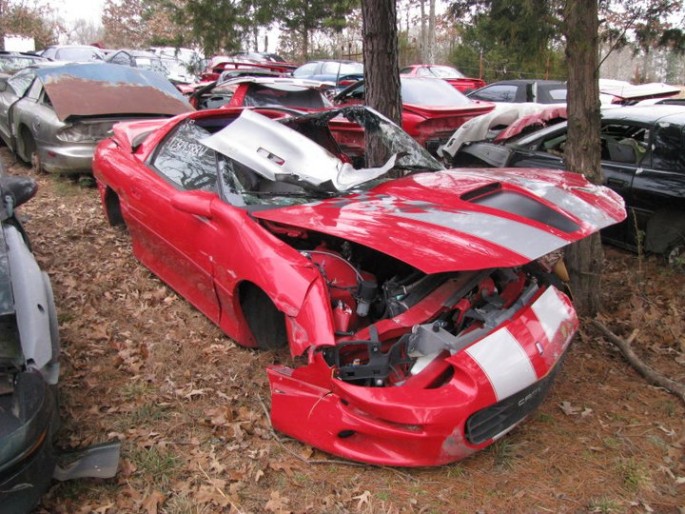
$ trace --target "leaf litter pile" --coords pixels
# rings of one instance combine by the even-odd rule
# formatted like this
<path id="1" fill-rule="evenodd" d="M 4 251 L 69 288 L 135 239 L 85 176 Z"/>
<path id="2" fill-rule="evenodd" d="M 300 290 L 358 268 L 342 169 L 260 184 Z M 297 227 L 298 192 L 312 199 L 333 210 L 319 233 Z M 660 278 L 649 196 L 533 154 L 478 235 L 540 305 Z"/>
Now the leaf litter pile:
<path id="1" fill-rule="evenodd" d="M 461 462 L 436 468 L 396 469 L 362 465 L 338 459 L 272 431 L 268 418 L 269 390 L 264 367 L 290 358 L 287 352 L 262 352 L 241 348 L 133 258 L 128 233 L 107 226 L 94 187 L 82 187 L 65 178 L 40 175 L 38 196 L 19 209 L 40 266 L 50 274 L 56 298 L 62 346 L 60 392 L 62 422 L 57 443 L 62 449 L 115 440 L 123 442 L 118 476 L 111 480 L 84 479 L 54 484 L 36 512 L 80 514 L 147 513 L 258 513 L 623 512 L 685 513 L 685 408 L 681 399 L 647 383 L 586 320 L 547 399 L 529 419 L 489 448 Z M 605 246 L 604 311 L 600 320 L 617 335 L 626 338 L 638 328 L 632 347 L 646 363 L 673 379 L 685 383 L 685 276 L 656 257 L 643 258 Z M 10 174 L 32 174 L 2 147 L 0 154 Z"/>

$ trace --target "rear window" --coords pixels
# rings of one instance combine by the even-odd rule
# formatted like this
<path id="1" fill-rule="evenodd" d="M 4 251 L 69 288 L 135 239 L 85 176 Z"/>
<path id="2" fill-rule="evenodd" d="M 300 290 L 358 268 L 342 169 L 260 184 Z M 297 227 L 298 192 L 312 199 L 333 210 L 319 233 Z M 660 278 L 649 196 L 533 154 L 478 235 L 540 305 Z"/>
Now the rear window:
<path id="1" fill-rule="evenodd" d="M 450 106 L 450 107 L 467 105 L 472 103 L 470 99 L 444 81 L 439 79 L 424 79 L 420 80 L 404 79 L 401 82 L 401 92 L 402 102 L 408 104 L 428 106 Z"/>
<path id="2" fill-rule="evenodd" d="M 363 65 L 360 63 L 348 63 L 326 62 L 323 66 L 322 70 L 322 74 L 328 74 L 340 76 L 351 74 L 359 74 L 363 73 Z"/>
<path id="3" fill-rule="evenodd" d="M 245 96 L 243 105 L 263 107 L 270 106 L 282 106 L 297 109 L 313 110 L 327 108 L 332 106 L 321 93 L 321 92 L 315 89 L 303 89 L 295 91 L 286 91 L 267 87 L 259 85 L 251 85 L 248 90 Z"/>

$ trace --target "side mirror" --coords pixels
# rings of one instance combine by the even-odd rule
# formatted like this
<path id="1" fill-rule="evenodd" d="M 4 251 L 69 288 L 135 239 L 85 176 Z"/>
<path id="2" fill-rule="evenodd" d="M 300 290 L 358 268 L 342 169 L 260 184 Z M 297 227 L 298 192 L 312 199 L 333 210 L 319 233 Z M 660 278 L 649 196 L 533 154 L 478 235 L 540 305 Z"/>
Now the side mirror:
<path id="1" fill-rule="evenodd" d="M 211 206 L 214 196 L 215 195 L 197 194 L 200 192 L 182 192 L 174 195 L 171 199 L 171 204 L 177 209 L 182 212 L 210 219 L 212 218 L 212 213 Z"/>
<path id="2" fill-rule="evenodd" d="M 37 191 L 38 187 L 34 179 L 29 177 L 7 176 L 2 176 L 0 179 L 0 189 L 2 192 L 2 202 L 7 203 L 6 197 L 10 196 L 11 207 L 6 205 L 6 208 L 11 212 L 16 207 L 24 203 L 33 197 Z"/>

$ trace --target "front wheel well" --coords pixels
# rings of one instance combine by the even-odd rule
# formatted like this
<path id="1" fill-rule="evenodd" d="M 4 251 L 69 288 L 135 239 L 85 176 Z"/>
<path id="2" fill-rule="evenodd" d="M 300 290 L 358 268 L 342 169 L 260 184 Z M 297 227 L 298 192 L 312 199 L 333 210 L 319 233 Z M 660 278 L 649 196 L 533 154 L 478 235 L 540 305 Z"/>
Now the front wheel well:
<path id="1" fill-rule="evenodd" d="M 258 348 L 266 350 L 276 349 L 285 347 L 288 342 L 284 313 L 279 310 L 271 299 L 261 288 L 250 282 L 243 282 L 239 288 L 238 295 L 243 316 Z"/>
<path id="2" fill-rule="evenodd" d="M 116 227 L 116 226 L 125 227 L 125 221 L 123 217 L 119 198 L 116 192 L 107 186 L 104 197 L 104 202 L 107 219 L 110 225 Z"/>
<path id="3" fill-rule="evenodd" d="M 30 129 L 24 124 L 20 124 L 17 132 L 16 153 L 23 162 L 24 162 L 30 165 L 33 153 L 37 151 L 35 139 Z"/>

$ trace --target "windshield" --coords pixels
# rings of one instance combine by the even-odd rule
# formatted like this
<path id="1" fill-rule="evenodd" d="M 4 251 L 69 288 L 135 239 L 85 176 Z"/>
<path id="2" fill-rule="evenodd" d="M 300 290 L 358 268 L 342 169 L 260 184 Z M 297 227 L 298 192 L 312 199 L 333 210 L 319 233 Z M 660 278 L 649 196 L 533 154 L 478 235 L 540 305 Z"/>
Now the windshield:
<path id="1" fill-rule="evenodd" d="M 68 61 L 80 61 L 103 60 L 103 56 L 96 48 L 82 47 L 69 47 L 58 49 L 56 53 L 56 59 Z"/>
<path id="2" fill-rule="evenodd" d="M 218 155 L 220 186 L 223 195 L 230 203 L 240 205 L 289 205 L 338 196 L 352 192 L 366 191 L 380 183 L 418 172 L 431 172 L 444 169 L 442 165 L 400 128 L 376 112 L 366 107 L 357 106 L 283 119 L 275 121 L 251 111 L 244 111 L 239 118 L 223 129 L 199 142 L 216 151 Z"/>
<path id="3" fill-rule="evenodd" d="M 151 70 L 166 76 L 169 71 L 167 69 L 159 58 L 155 56 L 136 56 L 134 57 L 136 64 L 136 66 L 145 69 Z"/>

